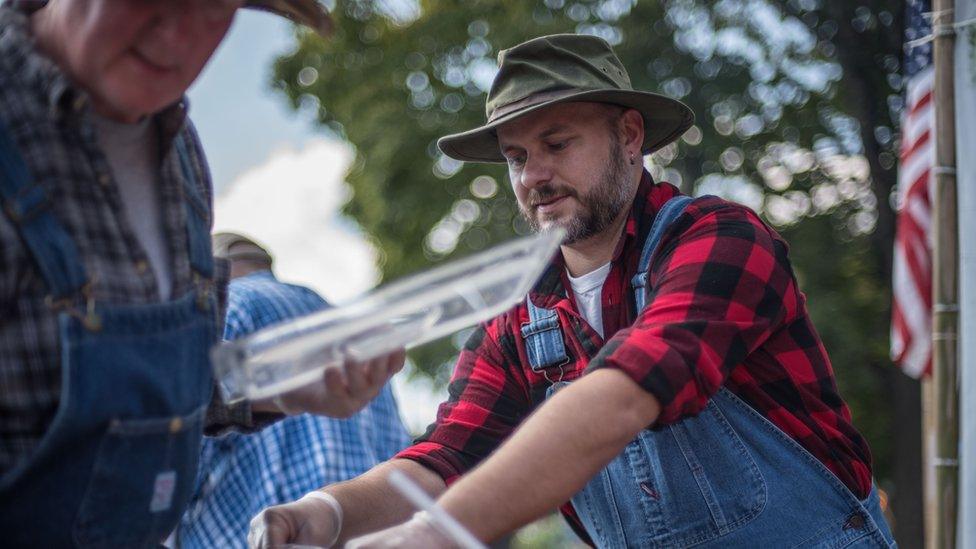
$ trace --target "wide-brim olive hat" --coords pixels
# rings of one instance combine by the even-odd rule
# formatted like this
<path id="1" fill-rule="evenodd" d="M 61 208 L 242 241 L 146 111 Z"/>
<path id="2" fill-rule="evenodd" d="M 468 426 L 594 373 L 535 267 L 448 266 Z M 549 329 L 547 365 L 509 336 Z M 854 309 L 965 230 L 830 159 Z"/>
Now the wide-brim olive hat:
<path id="1" fill-rule="evenodd" d="M 274 13 L 306 26 L 323 36 L 329 36 L 333 28 L 332 21 L 327 10 L 320 0 L 246 0 L 243 6 Z"/>
<path id="2" fill-rule="evenodd" d="M 643 115 L 645 136 L 641 153 L 648 154 L 670 143 L 682 135 L 694 123 L 694 115 L 691 109 L 681 102 L 662 95 L 633 89 L 627 72 L 609 44 L 601 38 L 585 35 L 561 34 L 536 38 L 500 52 L 498 56 L 499 68 L 486 100 L 486 124 L 468 131 L 446 136 L 438 140 L 438 147 L 449 157 L 468 162 L 505 162 L 497 141 L 496 128 L 517 118 L 558 103 L 575 102 L 596 102 L 613 104 L 639 111 Z"/>

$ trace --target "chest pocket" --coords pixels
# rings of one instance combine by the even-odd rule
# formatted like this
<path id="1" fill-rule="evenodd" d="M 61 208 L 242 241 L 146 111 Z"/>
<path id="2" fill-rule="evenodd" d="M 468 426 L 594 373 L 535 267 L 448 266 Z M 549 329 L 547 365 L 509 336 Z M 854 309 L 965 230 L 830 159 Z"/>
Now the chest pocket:
<path id="1" fill-rule="evenodd" d="M 719 404 L 726 395 L 719 393 L 699 415 L 661 429 L 642 431 L 615 459 L 572 498 L 573 506 L 597 547 L 619 549 L 633 547 L 689 547 L 704 543 L 734 531 L 756 518 L 767 504 L 767 491 L 760 469 L 722 412 Z M 548 397 L 568 383 L 556 383 L 547 390 Z"/>
<path id="2" fill-rule="evenodd" d="M 574 499 L 574 504 L 587 509 L 597 530 L 601 530 L 602 547 L 687 547 L 699 544 L 729 533 L 748 523 L 762 511 L 766 503 L 765 485 L 758 467 L 715 403 L 711 402 L 699 415 L 659 430 L 641 432 L 607 468 L 604 473 Z M 612 498 L 614 505 L 605 505 Z"/>
<path id="3" fill-rule="evenodd" d="M 746 447 L 724 416 L 714 397 L 700 414 L 658 431 L 644 431 L 638 438 L 641 454 L 650 460 L 655 455 L 660 462 L 659 470 L 649 467 L 641 470 L 639 459 L 631 459 L 635 476 L 647 474 L 639 481 L 642 507 L 650 511 L 663 502 L 662 512 L 672 536 L 682 541 L 680 545 L 691 545 L 729 532 L 749 522 L 761 512 L 766 502 L 765 484 L 759 469 Z M 653 498 L 654 486 L 660 487 L 658 501 Z M 664 475 L 650 476 L 659 471 Z"/>

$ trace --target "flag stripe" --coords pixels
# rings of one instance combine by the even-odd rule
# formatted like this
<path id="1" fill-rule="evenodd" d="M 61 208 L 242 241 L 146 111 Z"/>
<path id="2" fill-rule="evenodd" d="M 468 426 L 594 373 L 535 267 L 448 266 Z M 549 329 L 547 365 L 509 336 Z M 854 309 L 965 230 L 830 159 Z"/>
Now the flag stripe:
<path id="1" fill-rule="evenodd" d="M 927 43 L 906 49 L 904 72 L 906 77 L 906 102 L 901 121 L 901 142 L 898 184 L 898 214 L 893 262 L 893 292 L 891 338 L 891 354 L 894 361 L 910 376 L 919 377 L 928 373 L 931 367 L 931 334 L 932 278 L 931 232 L 932 218 L 930 197 L 934 162 L 934 72 L 931 65 L 931 44 Z M 910 0 L 907 4 L 905 37 L 908 42 L 931 34 L 931 27 L 925 16 L 931 9 L 927 0 Z"/>

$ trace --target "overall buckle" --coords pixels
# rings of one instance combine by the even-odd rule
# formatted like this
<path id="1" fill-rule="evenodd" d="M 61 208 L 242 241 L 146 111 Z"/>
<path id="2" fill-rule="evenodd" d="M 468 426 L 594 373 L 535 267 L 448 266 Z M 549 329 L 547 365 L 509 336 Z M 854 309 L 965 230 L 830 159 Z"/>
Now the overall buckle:
<path id="1" fill-rule="evenodd" d="M 93 296 L 93 286 L 94 280 L 92 279 L 82 286 L 79 292 L 79 296 L 84 300 L 85 304 L 83 310 L 79 310 L 75 305 L 78 296 L 65 298 L 56 298 L 51 295 L 46 296 L 44 300 L 47 307 L 53 311 L 59 312 L 63 312 L 78 319 L 86 329 L 91 332 L 99 332 L 103 326 L 102 320 L 95 310 L 95 300 Z"/>

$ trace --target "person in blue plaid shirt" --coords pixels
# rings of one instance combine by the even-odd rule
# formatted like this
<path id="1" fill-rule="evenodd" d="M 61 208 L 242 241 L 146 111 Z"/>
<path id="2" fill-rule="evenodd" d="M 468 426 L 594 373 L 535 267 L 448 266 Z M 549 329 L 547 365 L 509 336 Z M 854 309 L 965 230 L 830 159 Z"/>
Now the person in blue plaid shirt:
<path id="1" fill-rule="evenodd" d="M 391 388 L 387 383 L 376 399 L 356 415 L 346 419 L 325 418 L 304 414 L 290 417 L 254 434 L 231 433 L 217 438 L 204 438 L 196 491 L 182 519 L 178 536 L 180 547 L 245 547 L 249 519 L 266 507 L 295 500 L 311 490 L 357 476 L 391 457 L 411 442 L 401 420 Z M 231 233 L 220 233 L 214 236 L 214 255 L 230 260 L 231 272 L 224 339 L 231 340 L 246 336 L 264 327 L 326 308 L 326 301 L 310 289 L 278 281 L 272 272 L 272 257 L 265 249 L 246 237 Z"/>

